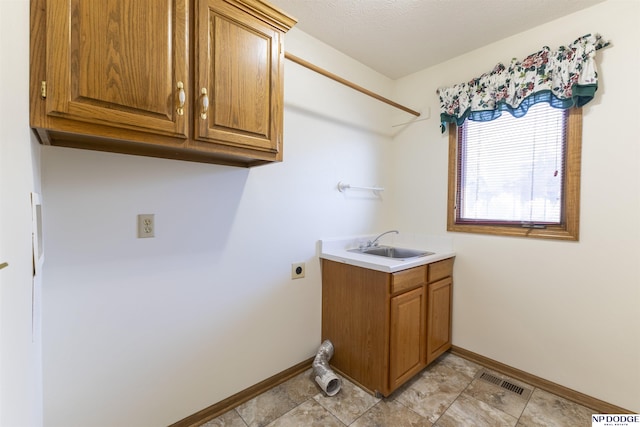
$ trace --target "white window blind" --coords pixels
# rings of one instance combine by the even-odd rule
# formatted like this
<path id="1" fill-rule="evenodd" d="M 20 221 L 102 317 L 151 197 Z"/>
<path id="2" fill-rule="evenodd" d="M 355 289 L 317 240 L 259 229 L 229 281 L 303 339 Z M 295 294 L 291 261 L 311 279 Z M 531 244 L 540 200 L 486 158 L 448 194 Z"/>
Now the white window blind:
<path id="1" fill-rule="evenodd" d="M 538 225 L 561 224 L 566 138 L 566 110 L 554 109 L 544 102 L 532 106 L 524 117 L 516 118 L 506 112 L 499 118 L 490 122 L 467 121 L 459 128 L 458 143 L 457 209 L 456 223 L 511 223 L 515 225 Z"/>

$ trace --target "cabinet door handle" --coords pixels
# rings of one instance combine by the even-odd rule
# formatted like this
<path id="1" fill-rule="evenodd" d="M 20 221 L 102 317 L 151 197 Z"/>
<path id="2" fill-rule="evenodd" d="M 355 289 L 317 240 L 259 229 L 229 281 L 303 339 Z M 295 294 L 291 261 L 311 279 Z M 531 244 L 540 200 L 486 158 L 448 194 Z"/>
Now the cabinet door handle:
<path id="1" fill-rule="evenodd" d="M 178 96 L 178 101 L 177 114 L 181 116 L 184 114 L 184 107 L 186 100 L 186 95 L 184 89 L 184 85 L 182 81 L 177 82 Z"/>
<path id="2" fill-rule="evenodd" d="M 5 269 L 3 268 L 8 267 L 9 264 L 7 262 L 4 262 L 0 263 L 0 269 Z"/>
<path id="3" fill-rule="evenodd" d="M 201 90 L 202 98 L 202 110 L 200 115 L 202 119 L 207 119 L 208 110 L 209 106 L 209 101 L 208 92 L 206 88 L 202 88 Z"/>

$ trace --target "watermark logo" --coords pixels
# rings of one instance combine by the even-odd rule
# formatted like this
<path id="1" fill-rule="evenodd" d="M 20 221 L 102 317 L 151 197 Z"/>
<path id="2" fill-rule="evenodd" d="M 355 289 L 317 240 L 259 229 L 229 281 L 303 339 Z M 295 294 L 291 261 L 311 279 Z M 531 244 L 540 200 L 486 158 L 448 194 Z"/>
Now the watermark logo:
<path id="1" fill-rule="evenodd" d="M 591 420 L 592 418 L 592 427 L 640 427 L 640 414 L 593 414 Z"/>

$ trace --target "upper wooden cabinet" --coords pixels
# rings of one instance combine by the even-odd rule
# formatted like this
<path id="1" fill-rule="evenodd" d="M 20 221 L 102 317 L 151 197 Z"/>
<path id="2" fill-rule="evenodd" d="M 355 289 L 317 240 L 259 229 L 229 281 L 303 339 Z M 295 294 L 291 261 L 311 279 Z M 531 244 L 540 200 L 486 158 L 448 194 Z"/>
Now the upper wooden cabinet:
<path id="1" fill-rule="evenodd" d="M 211 143 L 222 141 L 241 147 L 248 147 L 273 153 L 279 153 L 282 131 L 282 64 L 280 60 L 281 40 L 281 31 L 239 8 L 223 0 L 202 1 L 198 12 L 197 45 L 196 86 L 199 98 L 195 130 L 196 140 Z M 209 107 L 205 110 L 203 103 L 205 96 L 209 98 Z"/>
<path id="2" fill-rule="evenodd" d="M 104 0 L 31 0 L 31 124 L 42 143 L 46 144 L 241 166 L 250 166 L 282 160 L 283 84 L 283 35 L 296 21 L 261 0 Z"/>
<path id="3" fill-rule="evenodd" d="M 178 82 L 188 82 L 187 51 L 186 39 L 188 18 L 185 0 L 165 1 L 162 8 L 157 6 L 157 0 L 130 0 L 108 1 L 64 0 L 66 1 L 47 1 L 46 32 L 46 97 L 43 101 L 49 115 L 125 128 L 141 129 L 148 132 L 187 137 L 185 116 L 177 114 Z"/>

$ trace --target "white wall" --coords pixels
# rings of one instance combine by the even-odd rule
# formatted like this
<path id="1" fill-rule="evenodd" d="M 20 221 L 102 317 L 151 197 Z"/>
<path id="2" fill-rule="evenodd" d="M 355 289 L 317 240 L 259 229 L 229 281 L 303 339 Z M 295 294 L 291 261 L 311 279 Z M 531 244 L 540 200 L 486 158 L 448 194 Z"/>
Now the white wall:
<path id="1" fill-rule="evenodd" d="M 610 0 L 601 4 L 483 48 L 397 81 L 396 98 L 408 105 L 431 100 L 432 120 L 413 124 L 394 140 L 395 221 L 401 228 L 426 233 L 438 233 L 446 230 L 447 170 L 447 136 L 439 133 L 437 87 L 462 82 L 491 70 L 497 62 L 509 63 L 512 57 L 522 58 L 546 45 L 553 49 L 571 42 L 583 34 L 599 32 L 612 41 L 613 46 L 596 53 L 601 83 L 596 98 L 584 108 L 580 242 L 545 241 L 453 233 L 456 251 L 453 333 L 453 344 L 636 412 L 640 411 L 640 237 L 640 157 L 637 133 L 640 116 L 640 90 L 636 82 L 640 66 L 639 31 L 640 2 L 628 0 Z"/>
<path id="2" fill-rule="evenodd" d="M 391 143 L 388 122 L 396 112 L 295 64 L 286 62 L 285 162 L 249 170 L 51 147 L 42 147 L 45 242 L 44 337 L 45 426 L 168 425 L 313 355 L 320 340 L 320 274 L 314 246 L 318 238 L 371 232 L 397 226 L 404 231 L 441 235 L 445 230 L 447 141 L 438 131 L 436 87 L 462 81 L 489 69 L 498 61 L 567 43 L 585 32 L 602 32 L 615 46 L 598 53 L 602 84 L 595 101 L 585 109 L 581 240 L 578 244 L 455 234 L 457 256 L 454 304 L 454 344 L 635 411 L 639 411 L 640 320 L 638 316 L 640 240 L 638 225 L 631 220 L 640 207 L 639 154 L 635 134 L 639 108 L 629 103 L 626 111 L 615 108 L 629 93 L 638 100 L 638 86 L 630 82 L 639 63 L 636 41 L 640 39 L 634 19 L 640 13 L 635 1 L 611 1 L 400 80 L 394 95 L 390 81 L 293 29 L 287 37 L 287 50 L 414 108 L 430 105 L 432 119 L 401 129 Z M 6 82 L 0 102 L 3 113 L 0 164 L 0 258 L 9 260 L 12 266 L 1 273 L 0 425 L 39 426 L 38 367 L 39 343 L 31 344 L 30 212 L 25 194 L 38 189 L 38 148 L 27 131 L 28 1 L 1 1 L 2 82 Z M 382 200 L 354 193 L 345 196 L 334 189 L 339 179 L 361 185 L 381 184 L 388 188 Z M 138 213 L 156 213 L 157 238 L 135 239 L 135 218 Z M 307 278 L 293 281 L 289 278 L 291 262 L 307 262 Z"/>
<path id="3" fill-rule="evenodd" d="M 38 291 L 38 284 L 32 284 L 31 233 L 31 192 L 39 190 L 39 146 L 33 142 L 29 128 L 28 95 L 29 45 L 29 0 L 1 0 L 0 5 L 0 78 L 2 85 L 0 100 L 0 262 L 8 262 L 10 266 L 0 271 L 0 426 L 17 427 L 33 427 L 42 425 L 41 350 L 40 330 L 32 324 L 32 304 L 33 290 Z"/>
<path id="4" fill-rule="evenodd" d="M 386 124 L 390 108 L 288 61 L 286 65 L 284 163 L 245 169 L 43 146 L 42 150 L 46 250 L 43 341 L 44 349 L 44 413 L 46 426 L 155 426 L 173 423 L 314 355 L 320 342 L 321 280 L 316 248 L 317 239 L 380 230 L 385 222 L 384 201 L 368 195 L 344 195 L 335 189 L 340 179 L 361 185 L 384 184 L 389 172 L 387 159 L 391 143 Z M 286 37 L 288 51 L 324 66 L 383 93 L 391 93 L 392 82 L 294 29 Z M 136 239 L 136 214 L 155 213 L 156 238 Z M 306 279 L 291 280 L 291 263 L 306 262 Z"/>

